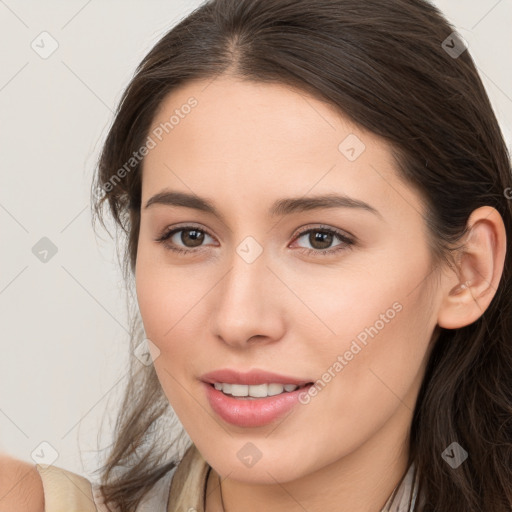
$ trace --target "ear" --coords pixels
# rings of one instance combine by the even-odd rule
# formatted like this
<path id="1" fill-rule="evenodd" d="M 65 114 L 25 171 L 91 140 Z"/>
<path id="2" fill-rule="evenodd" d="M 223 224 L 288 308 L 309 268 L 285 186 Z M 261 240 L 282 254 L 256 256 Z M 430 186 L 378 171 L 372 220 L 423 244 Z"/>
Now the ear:
<path id="1" fill-rule="evenodd" d="M 474 322 L 485 312 L 496 292 L 503 272 L 506 249 L 506 232 L 502 217 L 494 207 L 484 206 L 473 211 L 467 222 L 468 232 L 465 237 L 464 247 L 460 251 L 458 260 L 457 277 L 446 278 L 443 285 L 445 289 L 438 315 L 438 325 L 443 328 L 454 329 L 466 326 Z"/>

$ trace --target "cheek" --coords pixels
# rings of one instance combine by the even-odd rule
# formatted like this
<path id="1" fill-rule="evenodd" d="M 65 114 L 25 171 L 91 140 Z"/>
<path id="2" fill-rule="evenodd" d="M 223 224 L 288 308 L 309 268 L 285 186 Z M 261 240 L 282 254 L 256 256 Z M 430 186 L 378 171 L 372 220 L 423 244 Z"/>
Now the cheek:
<path id="1" fill-rule="evenodd" d="M 351 434 L 351 425 L 357 424 L 368 434 L 378 429 L 396 413 L 409 421 L 415 405 L 415 401 L 424 372 L 425 355 L 430 337 L 424 318 L 421 318 L 422 310 L 421 305 L 422 301 L 419 297 L 400 299 L 401 310 L 383 326 L 378 322 L 369 323 L 359 334 L 359 338 L 354 337 L 346 353 L 356 352 L 349 362 L 346 356 L 343 367 L 339 375 L 337 386 L 333 386 L 331 399 L 344 413 L 345 421 L 340 420 L 339 429 L 331 428 L 330 434 L 335 436 L 339 430 L 344 431 L 348 438 Z M 362 332 L 366 342 L 360 342 Z"/>
<path id="2" fill-rule="evenodd" d="M 432 296 L 423 277 L 428 275 L 428 253 L 417 253 L 414 258 L 404 258 L 398 251 L 395 256 L 362 265 L 359 272 L 354 267 L 343 271 L 342 275 L 333 273 L 329 279 L 309 276 L 301 282 L 301 299 L 316 315 L 306 313 L 301 321 L 303 329 L 302 337 L 310 343 L 305 355 L 310 361 L 315 361 L 321 383 L 319 395 L 324 393 L 323 388 L 325 382 L 325 397 L 329 396 L 328 402 L 337 404 L 354 417 L 360 417 L 363 422 L 378 417 L 377 410 L 385 415 L 387 410 L 392 410 L 407 394 L 421 370 L 427 348 L 436 322 L 432 307 Z"/>
<path id="3" fill-rule="evenodd" d="M 145 265 L 143 259 L 137 266 L 136 281 L 136 289 L 139 308 L 147 337 L 159 345 L 158 340 L 161 339 L 165 332 L 172 327 L 172 319 L 168 313 L 174 310 L 173 305 L 168 302 L 171 296 L 163 275 L 159 274 L 157 269 L 149 265 Z M 163 348 L 159 346 L 160 350 Z"/>
<path id="4" fill-rule="evenodd" d="M 204 320 L 208 315 L 208 291 L 215 285 L 215 278 L 211 277 L 212 272 L 194 272 L 189 265 L 170 265 L 162 256 L 160 260 L 155 249 L 150 250 L 142 244 L 139 248 L 135 277 L 137 299 L 146 337 L 158 347 L 160 354 L 153 363 L 162 386 L 170 402 L 179 409 L 179 403 L 190 399 L 189 393 L 184 390 L 198 374 L 198 365 L 203 353 L 202 347 L 206 333 Z"/>
<path id="5" fill-rule="evenodd" d="M 197 296 L 204 292 L 204 283 L 194 277 L 194 272 L 186 265 L 170 265 L 164 249 L 159 246 L 157 247 L 145 240 L 141 240 L 138 247 L 135 275 L 135 280 L 137 299 L 147 337 L 158 342 L 172 336 L 176 325 L 182 328 L 186 323 L 186 315 L 193 307 Z M 158 347 L 162 350 L 165 347 Z"/>
<path id="6" fill-rule="evenodd" d="M 158 379 L 166 397 L 180 417 L 184 414 L 191 405 L 187 400 L 189 395 L 183 391 L 194 371 L 188 365 L 190 361 L 194 361 L 194 357 L 191 351 L 191 344 L 183 342 L 190 338 L 184 332 L 187 326 L 187 313 L 193 306 L 191 298 L 190 287 L 183 291 L 187 281 L 183 281 L 178 278 L 176 272 L 172 272 L 159 264 L 155 264 L 154 259 L 145 257 L 144 251 L 140 251 L 137 263 L 135 284 L 138 304 L 146 337 L 152 341 L 159 349 L 159 355 L 153 362 Z M 179 294 L 176 290 L 182 290 Z"/>

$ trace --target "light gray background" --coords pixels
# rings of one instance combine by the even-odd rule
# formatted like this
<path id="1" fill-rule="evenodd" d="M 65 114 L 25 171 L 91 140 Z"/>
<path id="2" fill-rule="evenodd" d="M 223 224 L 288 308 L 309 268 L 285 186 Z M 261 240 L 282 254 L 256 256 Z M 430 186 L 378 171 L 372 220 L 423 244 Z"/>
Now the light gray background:
<path id="1" fill-rule="evenodd" d="M 93 234 L 89 209 L 89 187 L 98 152 L 121 94 L 143 56 L 169 28 L 201 3 L 195 0 L 38 1 L 0 0 L 0 45 L 3 54 L 0 69 L 0 237 L 0 318 L 2 330 L 0 368 L 0 450 L 28 461 L 41 442 L 47 442 L 59 453 L 55 464 L 85 475 L 96 468 L 97 431 L 107 404 L 115 404 L 122 391 L 127 362 L 127 322 L 121 274 L 117 266 L 114 242 L 100 230 L 101 240 Z M 512 139 L 512 71 L 510 53 L 512 46 L 512 0 L 437 0 L 437 4 L 469 44 L 510 148 Z M 51 56 L 44 60 L 30 46 L 44 30 L 50 33 L 60 46 Z M 43 237 L 48 237 L 59 251 L 45 263 L 36 258 L 31 249 Z"/>

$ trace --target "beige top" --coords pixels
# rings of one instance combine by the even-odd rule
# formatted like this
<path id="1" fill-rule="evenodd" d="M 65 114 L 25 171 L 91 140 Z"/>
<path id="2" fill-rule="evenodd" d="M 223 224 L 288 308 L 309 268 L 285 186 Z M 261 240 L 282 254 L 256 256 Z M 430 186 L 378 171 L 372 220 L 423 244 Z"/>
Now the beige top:
<path id="1" fill-rule="evenodd" d="M 178 466 L 163 476 L 146 495 L 137 508 L 137 512 L 189 512 L 193 510 L 197 512 L 204 512 L 207 478 L 211 469 L 193 443 L 188 449 Z M 102 501 L 98 485 L 90 482 L 85 478 L 69 471 L 53 466 L 46 468 L 36 465 L 43 483 L 45 502 L 45 512 L 108 512 Z M 380 512 L 409 512 L 413 510 L 417 492 L 417 479 L 413 494 L 414 463 L 409 469 L 401 485 L 395 489 L 396 493 L 393 500 L 393 493 Z"/>

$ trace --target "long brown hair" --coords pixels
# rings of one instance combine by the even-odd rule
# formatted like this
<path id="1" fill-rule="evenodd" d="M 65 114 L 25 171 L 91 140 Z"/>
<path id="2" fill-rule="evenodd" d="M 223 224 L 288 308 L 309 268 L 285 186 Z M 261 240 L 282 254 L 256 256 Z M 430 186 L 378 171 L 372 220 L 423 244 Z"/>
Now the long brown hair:
<path id="1" fill-rule="evenodd" d="M 126 282 L 133 282 L 140 220 L 142 161 L 131 160 L 132 154 L 144 145 L 156 111 L 168 93 L 194 79 L 211 79 L 226 73 L 251 81 L 284 84 L 304 91 L 330 103 L 359 125 L 384 138 L 393 150 L 399 175 L 421 193 L 428 207 L 425 219 L 435 260 L 449 262 L 456 244 L 466 232 L 466 222 L 473 209 L 486 205 L 496 208 L 504 220 L 507 236 L 507 254 L 511 255 L 512 209 L 506 193 L 512 183 L 510 157 L 496 118 L 469 51 L 439 10 L 425 0 L 213 0 L 207 1 L 165 34 L 144 58 L 123 95 L 101 153 L 93 188 L 93 212 L 105 227 L 102 208 L 106 205 L 125 240 L 123 260 Z M 508 256 L 499 286 L 491 303 L 478 320 L 461 329 L 437 329 L 439 334 L 431 353 L 411 424 L 410 457 L 419 471 L 421 492 L 427 497 L 424 512 L 512 512 L 512 330 L 511 281 L 512 259 Z M 159 422 L 173 415 L 152 366 L 144 367 L 132 356 L 131 376 L 115 428 L 115 441 L 100 475 L 105 499 L 123 512 L 133 511 L 146 492 L 165 473 L 178 463 L 173 443 L 163 442 Z M 457 469 L 450 468 L 441 455 L 452 442 L 458 442 L 470 455 Z M 141 341 L 140 319 L 133 315 L 131 350 Z"/>

